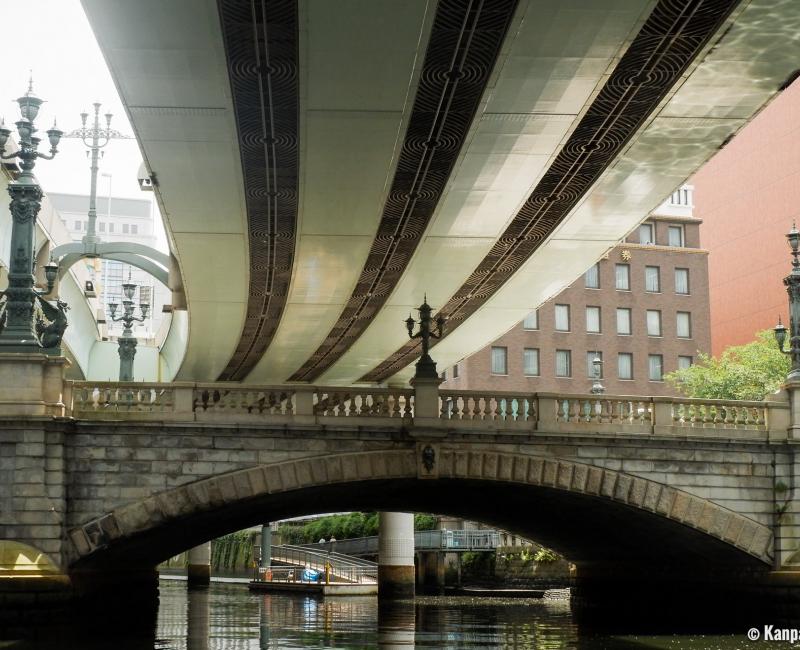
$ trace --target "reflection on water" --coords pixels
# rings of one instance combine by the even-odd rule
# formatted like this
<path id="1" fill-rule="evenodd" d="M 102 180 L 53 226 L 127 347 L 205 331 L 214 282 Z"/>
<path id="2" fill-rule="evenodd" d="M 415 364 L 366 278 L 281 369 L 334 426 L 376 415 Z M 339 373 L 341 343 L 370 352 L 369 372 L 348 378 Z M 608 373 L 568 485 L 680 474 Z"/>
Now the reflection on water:
<path id="1" fill-rule="evenodd" d="M 473 599 L 469 598 L 426 598 L 379 607 L 375 597 L 352 597 L 320 599 L 298 595 L 253 594 L 242 584 L 214 584 L 207 590 L 187 591 L 185 582 L 162 581 L 160 605 L 155 633 L 131 638 L 131 631 L 138 626 L 123 624 L 101 633 L 89 624 L 79 639 L 69 641 L 64 633 L 46 639 L 0 645 L 15 650 L 39 650 L 55 648 L 67 650 L 106 650 L 255 650 L 309 648 L 379 648 L 383 650 L 406 650 L 413 648 L 522 649 L 578 649 L 583 650 L 653 648 L 713 648 L 728 649 L 767 647 L 746 640 L 745 635 L 712 637 L 615 637 L 590 634 L 575 624 L 566 601 Z M 136 612 L 130 610 L 126 615 L 131 625 L 137 621 Z"/>

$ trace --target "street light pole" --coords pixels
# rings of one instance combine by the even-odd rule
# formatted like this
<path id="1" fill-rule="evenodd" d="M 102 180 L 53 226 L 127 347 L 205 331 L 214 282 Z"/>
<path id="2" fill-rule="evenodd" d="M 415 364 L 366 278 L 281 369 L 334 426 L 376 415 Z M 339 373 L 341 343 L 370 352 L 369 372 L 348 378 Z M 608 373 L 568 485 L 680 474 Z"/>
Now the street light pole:
<path id="1" fill-rule="evenodd" d="M 785 350 L 784 345 L 788 329 L 782 324 L 780 317 L 774 329 L 775 338 L 780 350 L 791 357 L 791 368 L 787 378 L 788 381 L 800 380 L 800 259 L 800 233 L 793 222 L 792 228 L 786 236 L 791 250 L 792 260 L 792 271 L 784 278 L 783 282 L 786 287 L 789 298 L 789 349 Z"/>
<path id="2" fill-rule="evenodd" d="M 123 293 L 125 298 L 122 302 L 124 312 L 116 318 L 117 303 L 109 303 L 110 319 L 114 322 L 122 322 L 124 327 L 122 335 L 118 339 L 118 352 L 120 359 L 119 381 L 124 382 L 133 381 L 134 377 L 133 371 L 134 359 L 136 352 L 137 340 L 133 335 L 132 327 L 134 322 L 143 322 L 147 317 L 150 305 L 142 302 L 138 305 L 142 316 L 135 317 L 133 299 L 137 285 L 131 282 L 129 269 L 128 283 L 122 283 Z"/>
<path id="3" fill-rule="evenodd" d="M 416 365 L 415 378 L 438 379 L 436 364 L 429 355 L 430 339 L 441 339 L 443 334 L 445 319 L 440 315 L 436 320 L 436 331 L 432 327 L 433 320 L 431 316 L 432 308 L 427 303 L 427 296 L 418 310 L 420 318 L 418 322 L 420 329 L 416 334 L 412 333 L 416 322 L 411 316 L 405 321 L 410 339 L 419 338 L 422 342 L 422 355 Z"/>
<path id="4" fill-rule="evenodd" d="M 8 285 L 0 305 L 0 349 L 7 351 L 31 351 L 36 348 L 58 348 L 67 325 L 65 304 L 58 300 L 56 308 L 41 298 L 52 292 L 59 267 L 52 261 L 44 266 L 48 287 L 46 293 L 35 290 L 35 227 L 43 193 L 33 172 L 37 159 L 51 160 L 58 153 L 57 146 L 63 134 L 54 124 L 47 132 L 50 147 L 49 155 L 37 151 L 42 138 L 37 137 L 34 122 L 43 100 L 34 93 L 31 78 L 27 92 L 16 100 L 19 106 L 21 119 L 15 123 L 19 138 L 19 150 L 8 155 L 4 151 L 11 132 L 0 120 L 0 159 L 7 160 L 18 158 L 21 172 L 16 180 L 8 184 L 12 222 Z"/>
<path id="5" fill-rule="evenodd" d="M 69 133 L 64 137 L 71 138 L 80 138 L 89 150 L 91 158 L 91 177 L 89 203 L 87 231 L 81 241 L 85 244 L 97 244 L 100 240 L 96 233 L 96 226 L 97 212 L 96 208 L 97 186 L 97 175 L 99 168 L 99 159 L 104 152 L 100 151 L 113 139 L 125 139 L 130 137 L 110 128 L 112 114 L 107 112 L 104 116 L 106 124 L 105 128 L 101 128 L 100 121 L 100 103 L 94 102 L 94 118 L 92 127 L 87 128 L 88 112 L 81 113 L 82 127 Z"/>

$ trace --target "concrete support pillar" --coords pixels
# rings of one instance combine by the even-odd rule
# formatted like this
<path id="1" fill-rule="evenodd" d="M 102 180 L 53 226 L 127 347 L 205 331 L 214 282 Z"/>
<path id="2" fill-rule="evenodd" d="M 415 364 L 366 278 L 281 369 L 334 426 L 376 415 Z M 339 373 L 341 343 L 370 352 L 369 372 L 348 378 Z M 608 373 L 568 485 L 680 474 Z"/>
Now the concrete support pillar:
<path id="1" fill-rule="evenodd" d="M 266 570 L 271 566 L 271 528 L 269 523 L 262 525 L 261 534 L 261 547 L 260 562 L 259 564 L 260 568 Z"/>
<path id="2" fill-rule="evenodd" d="M 414 564 L 414 541 L 413 518 L 413 513 L 379 512 L 379 554 L 378 585 L 379 599 L 392 599 L 413 598 L 415 573 Z"/>
<path id="3" fill-rule="evenodd" d="M 186 646 L 187 650 L 208 650 L 209 646 L 209 593 L 204 590 L 193 590 L 187 596 L 187 639 Z"/>
<path id="4" fill-rule="evenodd" d="M 211 567 L 211 543 L 210 541 L 193 548 L 189 550 L 188 555 L 187 579 L 189 587 L 198 586 L 206 586 L 210 583 Z"/>

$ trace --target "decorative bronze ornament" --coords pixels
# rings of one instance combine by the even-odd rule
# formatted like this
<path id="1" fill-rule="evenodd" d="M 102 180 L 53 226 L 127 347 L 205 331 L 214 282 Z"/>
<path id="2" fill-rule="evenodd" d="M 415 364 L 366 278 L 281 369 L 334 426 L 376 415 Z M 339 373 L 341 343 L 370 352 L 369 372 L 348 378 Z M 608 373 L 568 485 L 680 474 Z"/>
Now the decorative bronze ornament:
<path id="1" fill-rule="evenodd" d="M 436 457 L 435 451 L 432 446 L 428 445 L 422 450 L 421 458 L 424 468 L 429 472 L 433 471 L 435 465 Z"/>

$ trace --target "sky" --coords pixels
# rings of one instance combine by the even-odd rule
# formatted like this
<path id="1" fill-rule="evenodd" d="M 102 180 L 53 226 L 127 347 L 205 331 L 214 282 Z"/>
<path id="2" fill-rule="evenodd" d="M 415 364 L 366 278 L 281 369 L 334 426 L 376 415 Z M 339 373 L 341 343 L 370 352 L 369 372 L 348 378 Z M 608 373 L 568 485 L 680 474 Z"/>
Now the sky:
<path id="1" fill-rule="evenodd" d="M 35 93 L 45 100 L 35 123 L 46 144 L 44 132 L 51 126 L 55 117 L 60 129 L 67 133 L 81 126 L 80 112 L 87 111 L 92 119 L 94 102 L 101 102 L 101 126 L 105 125 L 103 113 L 112 112 L 111 128 L 131 137 L 133 133 L 100 49 L 78 0 L 26 0 L 22 2 L 3 2 L 3 42 L 6 55 L 0 79 L 0 116 L 5 118 L 6 126 L 14 131 L 13 123 L 19 118 L 18 106 L 14 100 L 26 92 L 29 75 L 32 70 Z M 63 138 L 59 147 L 59 153 L 53 161 L 40 160 L 35 169 L 35 174 L 46 192 L 89 193 L 90 179 L 88 151 L 80 139 Z M 111 174 L 111 178 L 98 175 L 98 196 L 100 205 L 111 189 L 112 196 L 131 198 L 152 198 L 152 194 L 140 191 L 136 176 L 142 159 L 135 139 L 113 140 L 104 148 L 105 154 L 100 163 L 100 174 Z"/>

